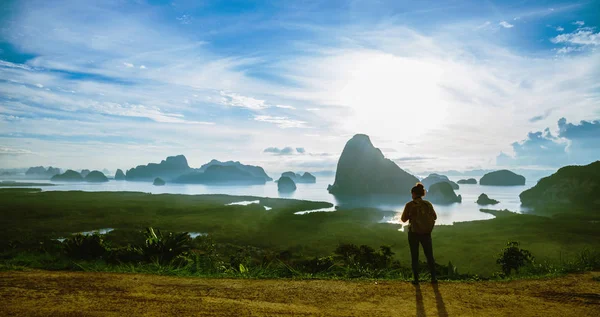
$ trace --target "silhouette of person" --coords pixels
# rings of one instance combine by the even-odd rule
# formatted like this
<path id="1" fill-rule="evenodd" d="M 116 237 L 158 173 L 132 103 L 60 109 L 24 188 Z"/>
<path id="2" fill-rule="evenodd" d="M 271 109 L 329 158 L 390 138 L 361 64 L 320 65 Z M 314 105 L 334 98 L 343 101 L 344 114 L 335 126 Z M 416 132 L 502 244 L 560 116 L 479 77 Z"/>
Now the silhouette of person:
<path id="1" fill-rule="evenodd" d="M 409 221 L 408 230 L 408 239 L 412 260 L 413 284 L 419 284 L 419 244 L 422 245 L 427 261 L 431 276 L 432 283 L 437 283 L 435 268 L 435 263 L 433 253 L 431 233 L 433 229 L 437 216 L 432 204 L 428 201 L 422 199 L 426 193 L 423 184 L 417 183 L 411 190 L 412 200 L 406 204 L 403 212 L 401 218 L 403 222 Z"/>

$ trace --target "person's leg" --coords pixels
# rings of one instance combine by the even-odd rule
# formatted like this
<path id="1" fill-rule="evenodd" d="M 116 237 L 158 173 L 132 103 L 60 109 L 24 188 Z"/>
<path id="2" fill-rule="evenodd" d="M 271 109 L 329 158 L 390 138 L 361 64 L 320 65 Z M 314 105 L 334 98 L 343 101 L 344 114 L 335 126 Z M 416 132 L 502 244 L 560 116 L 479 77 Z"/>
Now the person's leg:
<path id="1" fill-rule="evenodd" d="M 411 254 L 412 264 L 412 268 L 414 280 L 416 282 L 418 281 L 419 273 L 418 267 L 419 253 L 419 240 L 416 234 L 411 232 L 408 232 L 408 240 Z"/>
<path id="2" fill-rule="evenodd" d="M 425 234 L 427 235 L 422 235 L 420 241 L 423 247 L 427 262 L 430 272 L 432 280 L 432 281 L 436 281 L 435 263 L 433 254 L 432 241 L 431 234 Z"/>

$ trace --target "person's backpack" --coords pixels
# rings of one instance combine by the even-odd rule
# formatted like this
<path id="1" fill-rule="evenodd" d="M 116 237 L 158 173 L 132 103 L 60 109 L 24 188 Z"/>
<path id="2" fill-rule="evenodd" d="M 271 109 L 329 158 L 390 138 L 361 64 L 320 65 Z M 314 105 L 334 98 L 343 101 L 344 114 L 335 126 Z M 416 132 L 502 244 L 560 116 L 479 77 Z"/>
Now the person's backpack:
<path id="1" fill-rule="evenodd" d="M 413 206 L 412 211 L 410 222 L 410 230 L 415 233 L 424 234 L 431 233 L 435 224 L 434 213 L 433 208 L 430 203 L 423 201 L 412 201 Z"/>

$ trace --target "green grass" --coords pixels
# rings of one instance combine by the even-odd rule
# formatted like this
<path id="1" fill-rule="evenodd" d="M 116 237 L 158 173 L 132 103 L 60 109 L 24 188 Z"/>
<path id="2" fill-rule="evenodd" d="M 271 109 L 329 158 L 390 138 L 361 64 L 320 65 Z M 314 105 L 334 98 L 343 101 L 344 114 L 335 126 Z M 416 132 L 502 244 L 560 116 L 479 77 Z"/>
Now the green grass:
<path id="1" fill-rule="evenodd" d="M 253 247 L 277 251 L 291 250 L 292 254 L 307 257 L 328 255 L 341 243 L 365 244 L 377 249 L 381 245 L 390 245 L 403 266 L 410 266 L 406 233 L 398 231 L 399 225 L 379 223 L 386 212 L 374 209 L 339 210 L 335 212 L 294 215 L 297 211 L 330 207 L 329 203 L 294 200 L 220 195 L 180 195 L 164 194 L 158 195 L 130 192 L 83 192 L 79 191 L 57 192 L 41 192 L 30 189 L 0 189 L 0 244 L 13 240 L 30 241 L 68 236 L 75 232 L 104 228 L 116 228 L 105 239 L 114 246 L 143 242 L 140 231 L 147 227 L 159 228 L 164 231 L 206 232 L 218 243 Z M 522 248 L 530 250 L 540 263 L 545 262 L 558 265 L 576 257 L 583 249 L 597 250 L 600 245 L 599 214 L 596 210 L 582 211 L 565 211 L 549 216 L 523 215 L 502 211 L 493 211 L 497 219 L 457 223 L 451 226 L 437 226 L 433 232 L 434 250 L 437 262 L 443 264 L 451 261 L 460 272 L 489 276 L 500 270 L 494 260 L 507 241 L 519 241 Z M 260 204 L 226 206 L 225 204 L 243 200 L 260 200 Z M 262 205 L 270 206 L 272 210 L 266 211 Z"/>

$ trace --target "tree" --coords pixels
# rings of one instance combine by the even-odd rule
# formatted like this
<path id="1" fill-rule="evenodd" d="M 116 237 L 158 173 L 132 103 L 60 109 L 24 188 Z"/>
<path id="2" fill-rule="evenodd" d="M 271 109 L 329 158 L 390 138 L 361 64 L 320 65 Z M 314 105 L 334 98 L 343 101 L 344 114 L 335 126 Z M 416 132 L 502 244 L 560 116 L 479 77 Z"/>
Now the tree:
<path id="1" fill-rule="evenodd" d="M 519 242 L 513 241 L 509 241 L 506 246 L 501 252 L 496 262 L 500 265 L 504 274 L 508 276 L 511 272 L 513 270 L 518 273 L 519 268 L 523 267 L 525 265 L 533 262 L 534 258 L 532 254 L 527 250 L 519 248 Z"/>

